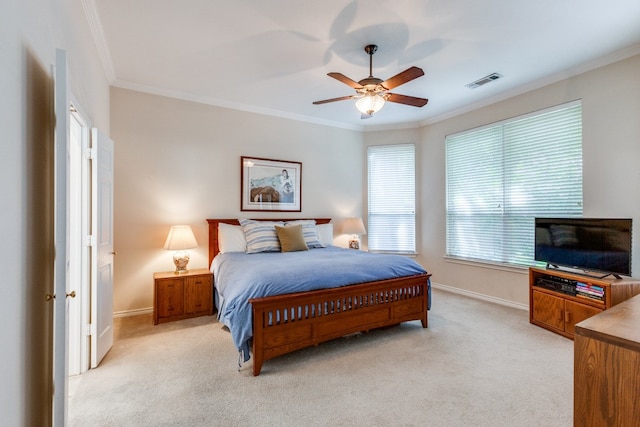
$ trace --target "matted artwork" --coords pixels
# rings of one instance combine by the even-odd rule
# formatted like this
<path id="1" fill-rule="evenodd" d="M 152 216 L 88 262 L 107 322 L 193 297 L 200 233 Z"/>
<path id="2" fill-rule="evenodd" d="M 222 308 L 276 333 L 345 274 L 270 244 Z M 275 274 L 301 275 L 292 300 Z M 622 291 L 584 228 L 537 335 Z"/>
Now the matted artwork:
<path id="1" fill-rule="evenodd" d="M 301 176 L 302 162 L 296 162 L 241 156 L 241 211 L 286 211 L 301 212 Z"/>

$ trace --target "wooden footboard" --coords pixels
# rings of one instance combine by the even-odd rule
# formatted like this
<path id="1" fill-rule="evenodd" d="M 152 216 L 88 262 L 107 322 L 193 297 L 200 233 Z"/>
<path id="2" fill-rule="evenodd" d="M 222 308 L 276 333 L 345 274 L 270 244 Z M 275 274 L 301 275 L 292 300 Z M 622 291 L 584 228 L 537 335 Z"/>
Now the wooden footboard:
<path id="1" fill-rule="evenodd" d="M 398 324 L 405 321 L 420 320 L 425 329 L 428 325 L 428 281 L 430 274 L 419 275 L 329 289 L 252 299 L 253 315 L 253 376 L 259 375 L 264 361 L 271 359 L 284 354 L 357 332 Z"/>

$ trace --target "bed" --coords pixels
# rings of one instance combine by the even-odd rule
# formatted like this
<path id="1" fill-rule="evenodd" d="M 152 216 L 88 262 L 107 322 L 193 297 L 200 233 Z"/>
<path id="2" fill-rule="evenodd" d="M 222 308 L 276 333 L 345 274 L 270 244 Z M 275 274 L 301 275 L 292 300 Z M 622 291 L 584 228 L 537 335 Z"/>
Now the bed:
<path id="1" fill-rule="evenodd" d="M 375 258 L 377 264 L 382 264 L 383 256 L 354 250 L 331 247 L 306 251 L 315 254 L 292 253 L 277 253 L 249 255 L 242 253 L 225 253 L 216 258 L 220 251 L 219 226 L 240 226 L 239 219 L 208 219 L 209 229 L 209 261 L 216 286 L 216 304 L 219 318 L 230 330 L 235 343 L 240 352 L 241 362 L 249 359 L 249 342 L 253 359 L 253 376 L 259 375 L 265 361 L 291 352 L 350 334 L 399 324 L 408 321 L 420 320 L 423 327 L 427 329 L 430 288 L 430 275 L 415 263 L 405 257 L 391 256 L 402 264 L 393 274 L 403 276 L 363 282 L 335 284 L 334 280 L 345 280 L 346 271 L 327 280 L 326 288 L 324 283 L 314 283 L 314 289 L 302 291 L 295 285 L 292 292 L 279 290 L 275 295 L 262 296 L 259 286 L 251 286 L 249 296 L 241 301 L 224 294 L 235 288 L 236 282 L 229 273 L 220 270 L 222 264 L 230 265 L 232 259 L 251 259 L 251 263 L 257 266 L 283 261 L 296 265 L 307 261 L 303 257 L 317 256 L 312 262 L 322 266 L 322 258 L 329 258 L 334 251 L 340 259 L 349 256 Z M 239 317 L 231 319 L 235 313 L 250 310 L 250 318 Z M 314 218 L 315 223 L 319 225 L 331 223 L 329 218 Z M 265 219 L 255 221 L 301 221 L 298 219 Z M 222 277 L 228 282 L 215 282 Z M 414 270 L 412 263 L 420 268 Z M 320 274 L 313 272 L 314 277 Z"/>

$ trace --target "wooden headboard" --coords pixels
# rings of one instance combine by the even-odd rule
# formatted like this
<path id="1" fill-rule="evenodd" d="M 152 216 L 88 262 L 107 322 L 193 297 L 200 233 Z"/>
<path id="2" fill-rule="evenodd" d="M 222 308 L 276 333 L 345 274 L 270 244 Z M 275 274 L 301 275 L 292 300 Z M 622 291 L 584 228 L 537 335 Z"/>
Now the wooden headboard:
<path id="1" fill-rule="evenodd" d="M 210 267 L 213 259 L 219 252 L 218 233 L 218 224 L 223 223 L 233 225 L 239 225 L 238 219 L 207 219 L 209 226 L 208 234 L 209 238 L 208 255 L 209 253 L 209 262 L 208 267 Z M 262 219 L 252 219 L 258 221 L 285 221 L 308 220 L 308 218 L 284 218 L 286 219 L 278 218 L 264 218 Z M 332 218 L 310 218 L 316 221 L 316 224 L 325 224 L 330 222 Z"/>

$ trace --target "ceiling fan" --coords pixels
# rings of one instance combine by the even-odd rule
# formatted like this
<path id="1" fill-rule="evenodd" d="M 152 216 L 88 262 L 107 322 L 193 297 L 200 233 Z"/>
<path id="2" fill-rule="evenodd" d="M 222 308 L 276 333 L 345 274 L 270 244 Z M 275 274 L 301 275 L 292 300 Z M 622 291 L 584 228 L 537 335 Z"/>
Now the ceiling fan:
<path id="1" fill-rule="evenodd" d="M 372 71 L 372 58 L 377 49 L 376 45 L 372 44 L 365 46 L 364 50 L 370 57 L 370 68 L 369 77 L 363 79 L 357 82 L 340 73 L 334 72 L 328 73 L 328 75 L 353 88 L 358 94 L 312 102 L 316 105 L 351 99 L 356 99 L 356 106 L 362 114 L 360 118 L 364 119 L 369 118 L 383 107 L 386 101 L 418 107 L 422 107 L 428 103 L 427 99 L 392 93 L 387 91 L 424 75 L 423 70 L 414 66 L 384 81 L 373 76 Z"/>

